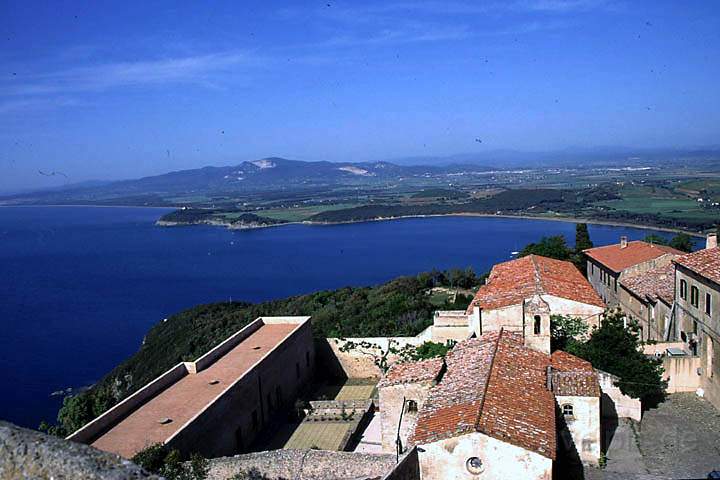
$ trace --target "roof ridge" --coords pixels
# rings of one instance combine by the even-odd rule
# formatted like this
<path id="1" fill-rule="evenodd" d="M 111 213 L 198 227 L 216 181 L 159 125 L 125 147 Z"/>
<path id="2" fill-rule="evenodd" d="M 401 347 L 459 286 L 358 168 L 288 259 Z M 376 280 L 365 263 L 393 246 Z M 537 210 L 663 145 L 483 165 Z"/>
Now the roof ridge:
<path id="1" fill-rule="evenodd" d="M 531 259 L 533 267 L 534 280 L 535 286 L 535 294 L 538 295 L 544 294 L 544 290 L 541 276 L 539 270 L 539 266 L 535 258 L 535 254 L 531 255 Z"/>
<path id="2" fill-rule="evenodd" d="M 487 379 L 484 387 L 480 405 L 475 423 L 474 424 L 474 430 L 479 432 L 480 424 L 487 396 L 487 393 L 490 383 L 497 353 L 499 346 L 500 340 L 504 332 L 504 328 L 501 327 L 497 336 L 492 354 L 490 365 L 488 369 Z"/>

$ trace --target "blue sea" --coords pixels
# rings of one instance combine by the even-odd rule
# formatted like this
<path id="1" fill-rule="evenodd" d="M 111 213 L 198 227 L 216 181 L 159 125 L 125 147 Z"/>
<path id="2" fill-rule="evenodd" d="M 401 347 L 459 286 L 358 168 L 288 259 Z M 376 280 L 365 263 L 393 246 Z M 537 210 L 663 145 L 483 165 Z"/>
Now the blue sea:
<path id="1" fill-rule="evenodd" d="M 325 226 L 295 225 L 244 231 L 202 226 L 161 228 L 153 224 L 167 210 L 146 208 L 44 207 L 0 207 L 0 418 L 34 429 L 42 419 L 54 420 L 62 397 L 51 392 L 90 385 L 137 349 L 150 326 L 174 313 L 197 304 L 231 300 L 260 301 L 324 289 L 377 284 L 398 276 L 430 270 L 472 266 L 478 273 L 486 272 L 494 263 L 512 258 L 510 253 L 545 235 L 564 234 L 571 245 L 574 241 L 574 223 L 518 219 L 467 217 L 439 217 Z M 617 242 L 622 234 L 638 240 L 648 234 L 647 230 L 591 224 L 589 231 L 596 245 Z"/>

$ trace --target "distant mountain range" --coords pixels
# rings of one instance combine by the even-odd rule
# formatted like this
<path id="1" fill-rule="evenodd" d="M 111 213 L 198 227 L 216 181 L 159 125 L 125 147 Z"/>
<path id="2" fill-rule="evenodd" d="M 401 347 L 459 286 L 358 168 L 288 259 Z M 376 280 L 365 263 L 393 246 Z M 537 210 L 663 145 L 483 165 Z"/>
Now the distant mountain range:
<path id="1" fill-rule="evenodd" d="M 210 166 L 197 169 L 184 170 L 132 180 L 75 185 L 34 192 L 28 192 L 0 197 L 0 204 L 29 204 L 106 203 L 153 204 L 173 204 L 166 199 L 173 197 L 209 195 L 233 195 L 253 192 L 362 186 L 369 187 L 407 180 L 429 183 L 428 179 L 455 174 L 480 173 L 488 171 L 488 167 L 468 165 L 430 166 L 403 166 L 388 162 L 346 163 L 296 161 L 275 157 L 247 161 L 235 166 L 215 167 Z"/>
<path id="2" fill-rule="evenodd" d="M 524 169 L 563 168 L 567 169 L 640 166 L 655 166 L 662 164 L 688 165 L 717 167 L 720 160 L 720 147 L 694 150 L 644 150 L 619 147 L 603 147 L 591 149 L 569 149 L 557 152 L 533 153 L 506 150 L 441 157 L 412 157 L 392 161 L 345 163 L 318 161 L 306 162 L 275 157 L 243 162 L 234 166 L 212 167 L 184 170 L 132 180 L 112 181 L 95 181 L 32 192 L 25 192 L 0 197 L 0 205 L 25 204 L 72 204 L 175 205 L 193 202 L 192 197 L 216 198 L 226 196 L 230 199 L 261 192 L 315 190 L 327 191 L 336 188 L 371 188 L 402 184 L 404 186 L 445 186 L 481 180 L 492 172 Z"/>

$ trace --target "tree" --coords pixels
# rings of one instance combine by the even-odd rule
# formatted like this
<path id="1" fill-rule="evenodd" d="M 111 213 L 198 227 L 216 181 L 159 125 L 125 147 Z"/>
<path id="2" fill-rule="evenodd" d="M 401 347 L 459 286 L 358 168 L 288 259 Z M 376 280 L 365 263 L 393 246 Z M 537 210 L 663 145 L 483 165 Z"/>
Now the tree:
<path id="1" fill-rule="evenodd" d="M 569 345 L 572 345 L 580 341 L 588 332 L 588 325 L 581 318 L 559 315 L 551 315 L 550 319 L 551 337 L 551 348 L 553 351 L 558 350 L 567 350 Z"/>
<path id="2" fill-rule="evenodd" d="M 622 393 L 649 403 L 661 401 L 664 397 L 667 382 L 662 379 L 663 368 L 661 360 L 649 357 L 642 352 L 639 337 L 639 328 L 636 322 L 630 322 L 625 327 L 625 316 L 619 311 L 606 312 L 599 328 L 593 330 L 588 340 L 584 342 L 568 342 L 566 351 L 590 362 L 594 367 L 620 377 L 617 385 Z"/>
<path id="3" fill-rule="evenodd" d="M 412 359 L 416 361 L 440 357 L 444 357 L 451 348 L 451 347 L 444 343 L 427 341 L 416 347 L 414 352 L 411 355 Z"/>
<path id="4" fill-rule="evenodd" d="M 693 240 L 691 236 L 685 233 L 679 233 L 672 238 L 669 243 L 669 246 L 678 250 L 685 252 L 691 252 L 693 248 L 694 244 Z"/>
<path id="5" fill-rule="evenodd" d="M 666 245 L 668 244 L 667 240 L 663 237 L 656 234 L 648 234 L 644 239 L 645 242 L 656 245 Z"/>
<path id="6" fill-rule="evenodd" d="M 161 475 L 169 480 L 202 480 L 206 479 L 209 471 L 208 461 L 197 453 L 190 454 L 190 462 L 184 462 L 180 453 L 177 449 L 170 450 L 163 444 L 158 443 L 149 446 L 134 455 L 132 461 L 149 472 Z"/>
<path id="7" fill-rule="evenodd" d="M 587 225 L 586 223 L 576 223 L 575 249 L 575 253 L 580 253 L 586 249 L 593 248 L 594 245 L 590 238 Z"/>
<path id="8" fill-rule="evenodd" d="M 567 245 L 564 236 L 560 235 L 555 236 L 542 237 L 540 241 L 536 243 L 531 243 L 525 246 L 519 254 L 519 258 L 533 254 L 561 260 L 568 260 L 571 256 L 572 252 Z"/>

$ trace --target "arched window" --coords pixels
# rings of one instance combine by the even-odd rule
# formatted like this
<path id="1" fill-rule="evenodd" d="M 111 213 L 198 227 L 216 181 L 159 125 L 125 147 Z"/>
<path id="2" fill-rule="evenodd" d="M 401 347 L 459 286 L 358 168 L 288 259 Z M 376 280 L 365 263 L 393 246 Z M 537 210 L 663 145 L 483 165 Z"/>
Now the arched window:
<path id="1" fill-rule="evenodd" d="M 541 332 L 541 318 L 539 315 L 535 315 L 534 318 L 534 334 L 538 336 Z"/>
<path id="2" fill-rule="evenodd" d="M 573 405 L 571 404 L 565 404 L 562 406 L 562 410 L 563 416 L 568 417 L 572 417 L 574 416 L 574 412 Z"/>
<path id="3" fill-rule="evenodd" d="M 407 400 L 406 405 L 406 413 L 413 413 L 417 412 L 418 408 L 417 402 L 414 400 Z"/>

